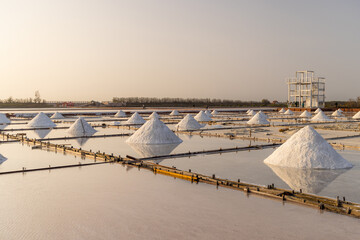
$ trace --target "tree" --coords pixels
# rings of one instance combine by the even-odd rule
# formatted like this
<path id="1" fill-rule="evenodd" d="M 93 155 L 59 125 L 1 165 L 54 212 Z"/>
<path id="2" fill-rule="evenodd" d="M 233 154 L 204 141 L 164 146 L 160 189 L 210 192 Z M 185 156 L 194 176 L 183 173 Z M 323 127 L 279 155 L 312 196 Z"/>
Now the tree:
<path id="1" fill-rule="evenodd" d="M 34 102 L 37 103 L 41 103 L 40 93 L 39 90 L 37 90 L 35 91 L 35 95 Z"/>

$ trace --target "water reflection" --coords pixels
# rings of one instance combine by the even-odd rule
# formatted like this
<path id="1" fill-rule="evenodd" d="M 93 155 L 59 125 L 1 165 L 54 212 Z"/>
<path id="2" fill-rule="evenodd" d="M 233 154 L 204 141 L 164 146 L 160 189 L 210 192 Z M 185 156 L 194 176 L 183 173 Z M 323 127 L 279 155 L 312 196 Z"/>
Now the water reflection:
<path id="1" fill-rule="evenodd" d="M 79 146 L 82 146 L 90 139 L 86 137 L 90 137 L 94 135 L 95 134 L 93 131 L 92 133 L 88 133 L 82 134 L 84 133 L 78 134 L 69 134 L 73 137 L 79 137 L 74 140 L 77 142 Z"/>
<path id="2" fill-rule="evenodd" d="M 38 130 L 34 130 L 34 133 L 39 137 L 37 138 L 42 139 L 44 138 L 50 133 L 52 129 L 36 129 Z"/>
<path id="3" fill-rule="evenodd" d="M 311 169 L 300 169 L 294 168 L 282 167 L 271 165 L 266 165 L 271 168 L 274 173 L 281 179 L 292 189 L 298 191 L 302 188 L 302 191 L 308 193 L 317 194 L 320 192 L 340 175 L 344 173 L 350 169 L 327 170 Z"/>
<path id="4" fill-rule="evenodd" d="M 7 160 L 6 156 L 5 158 L 1 153 L 0 156 L 0 164 L 1 164 Z"/>
<path id="5" fill-rule="evenodd" d="M 171 144 L 155 144 L 149 145 L 145 144 L 129 143 L 128 143 L 134 151 L 144 158 L 151 157 L 167 155 L 168 155 L 181 143 Z M 154 160 L 155 163 L 159 163 L 164 160 Z"/>

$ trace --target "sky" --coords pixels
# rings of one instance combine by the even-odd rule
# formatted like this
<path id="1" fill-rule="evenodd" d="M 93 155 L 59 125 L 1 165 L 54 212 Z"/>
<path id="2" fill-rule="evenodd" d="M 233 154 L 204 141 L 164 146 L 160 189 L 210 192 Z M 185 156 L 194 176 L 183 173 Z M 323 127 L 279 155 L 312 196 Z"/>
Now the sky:
<path id="1" fill-rule="evenodd" d="M 360 1 L 354 0 L 295 1 L 289 0 L 142 0 L 0 0 L 0 99 L 34 97 L 35 90 L 39 90 L 41 97 L 49 101 L 54 100 L 110 100 L 114 97 L 157 97 L 212 98 L 246 100 L 259 100 L 264 99 L 286 101 L 287 97 L 286 78 L 293 77 L 298 70 L 313 70 L 317 76 L 326 77 L 326 100 L 346 100 L 360 96 L 360 82 L 358 70 L 360 63 Z"/>

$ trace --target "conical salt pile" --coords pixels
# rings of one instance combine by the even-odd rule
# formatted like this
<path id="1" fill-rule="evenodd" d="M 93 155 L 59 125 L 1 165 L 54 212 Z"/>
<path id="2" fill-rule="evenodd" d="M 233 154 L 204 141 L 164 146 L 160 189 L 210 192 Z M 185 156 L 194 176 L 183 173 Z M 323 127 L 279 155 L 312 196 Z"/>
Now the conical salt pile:
<path id="1" fill-rule="evenodd" d="M 266 114 L 263 115 L 259 112 L 256 114 L 246 123 L 248 124 L 255 125 L 260 124 L 258 125 L 263 125 L 270 124 L 268 120 L 263 116 Z"/>
<path id="2" fill-rule="evenodd" d="M 216 110 L 214 110 L 210 113 L 213 115 L 218 115 L 220 113 Z"/>
<path id="3" fill-rule="evenodd" d="M 120 110 L 113 116 L 116 117 L 126 117 L 126 113 L 121 110 Z"/>
<path id="4" fill-rule="evenodd" d="M 6 116 L 5 114 L 1 113 L 0 114 L 0 124 L 9 124 L 10 122 L 10 121 Z"/>
<path id="5" fill-rule="evenodd" d="M 129 124 L 139 124 L 137 125 L 144 124 L 145 122 L 145 120 L 137 113 L 139 112 L 136 112 L 124 123 Z"/>
<path id="6" fill-rule="evenodd" d="M 41 112 L 35 116 L 27 125 L 28 127 L 41 128 L 51 128 L 56 126 L 49 117 L 42 112 Z"/>
<path id="7" fill-rule="evenodd" d="M 130 137 L 125 141 L 128 143 L 151 144 L 168 144 L 181 143 L 182 141 L 179 137 L 174 134 L 163 122 L 156 118 L 153 118 L 148 121 L 140 128 Z"/>
<path id="8" fill-rule="evenodd" d="M 160 118 L 160 116 L 156 113 L 158 112 L 153 112 L 149 117 L 149 119 L 154 118 Z"/>
<path id="9" fill-rule="evenodd" d="M 251 110 L 252 109 L 248 109 L 246 112 L 247 115 Z"/>
<path id="10" fill-rule="evenodd" d="M 310 113 L 306 110 L 299 116 L 303 118 L 308 118 L 312 116 L 311 113 Z"/>
<path id="11" fill-rule="evenodd" d="M 175 127 L 175 129 L 180 130 L 196 130 L 201 128 L 203 126 L 198 122 L 189 114 L 187 114 Z"/>
<path id="12" fill-rule="evenodd" d="M 61 113 L 57 112 L 56 112 L 49 118 L 54 119 L 64 119 L 64 117 Z"/>
<path id="13" fill-rule="evenodd" d="M 253 116 L 257 113 L 253 110 L 250 110 L 247 114 L 249 116 Z"/>
<path id="14" fill-rule="evenodd" d="M 264 113 L 265 112 L 259 111 L 259 112 L 259 113 L 263 118 L 268 119 L 270 118 Z"/>
<path id="15" fill-rule="evenodd" d="M 335 111 L 330 115 L 336 117 L 341 117 L 344 115 L 338 110 Z"/>
<path id="16" fill-rule="evenodd" d="M 7 160 L 6 156 L 5 158 L 1 153 L 0 156 L 0 164 L 1 164 Z"/>
<path id="17" fill-rule="evenodd" d="M 343 112 L 339 107 L 338 111 L 341 113 L 343 113 Z"/>
<path id="18" fill-rule="evenodd" d="M 320 113 L 318 112 L 323 111 L 319 108 L 317 108 L 315 112 L 316 113 Z"/>
<path id="19" fill-rule="evenodd" d="M 194 118 L 198 121 L 201 122 L 205 122 L 212 121 L 212 119 L 207 115 L 206 115 L 204 111 L 200 111 Z"/>
<path id="20" fill-rule="evenodd" d="M 310 126 L 306 126 L 293 135 L 267 158 L 263 162 L 267 164 L 285 167 L 300 168 L 325 169 L 334 169 L 351 168 L 352 164 L 350 163 L 334 150 L 332 146 L 319 134 Z"/>
<path id="21" fill-rule="evenodd" d="M 293 110 L 292 112 L 289 108 L 288 110 L 284 112 L 284 115 L 294 115 Z"/>
<path id="22" fill-rule="evenodd" d="M 173 110 L 170 114 L 172 116 L 176 116 L 180 115 L 178 111 L 177 110 Z"/>
<path id="23" fill-rule="evenodd" d="M 213 118 L 213 116 L 210 111 L 211 110 L 207 110 L 206 109 L 205 114 L 211 118 L 212 116 Z"/>
<path id="24" fill-rule="evenodd" d="M 352 118 L 355 119 L 360 119 L 360 110 L 359 112 L 355 114 Z"/>
<path id="25" fill-rule="evenodd" d="M 93 127 L 86 122 L 82 117 L 79 117 L 70 127 L 67 131 L 70 134 L 76 136 L 86 136 L 93 135 L 96 131 Z"/>
<path id="26" fill-rule="evenodd" d="M 285 113 L 286 111 L 283 107 L 280 111 L 279 109 L 279 113 Z"/>
<path id="27" fill-rule="evenodd" d="M 333 120 L 326 116 L 323 111 L 321 111 L 315 115 L 311 120 L 313 122 L 326 122 L 333 121 Z"/>

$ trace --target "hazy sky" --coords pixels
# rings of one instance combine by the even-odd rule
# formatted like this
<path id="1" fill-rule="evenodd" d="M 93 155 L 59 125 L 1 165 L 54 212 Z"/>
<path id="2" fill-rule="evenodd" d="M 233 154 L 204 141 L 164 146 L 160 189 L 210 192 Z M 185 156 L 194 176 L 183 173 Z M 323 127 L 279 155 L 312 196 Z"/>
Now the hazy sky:
<path id="1" fill-rule="evenodd" d="M 35 90 L 39 90 L 42 97 L 48 100 L 111 100 L 113 96 L 126 97 L 134 96 L 153 97 L 201 97 L 252 100 L 270 99 L 287 100 L 286 78 L 293 76 L 296 70 L 314 70 L 316 74 L 327 79 L 326 90 L 327 100 L 355 98 L 360 95 L 360 80 L 358 71 L 360 67 L 360 1 L 328 0 L 320 1 L 228 0 L 88 0 L 0 0 L 0 100 L 12 96 L 16 98 L 33 97 Z"/>

